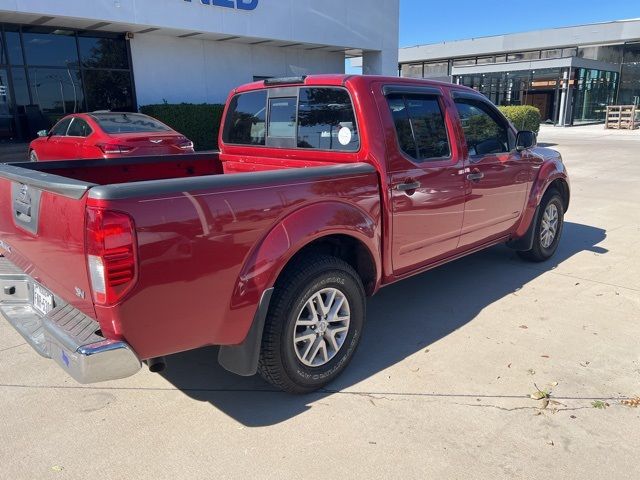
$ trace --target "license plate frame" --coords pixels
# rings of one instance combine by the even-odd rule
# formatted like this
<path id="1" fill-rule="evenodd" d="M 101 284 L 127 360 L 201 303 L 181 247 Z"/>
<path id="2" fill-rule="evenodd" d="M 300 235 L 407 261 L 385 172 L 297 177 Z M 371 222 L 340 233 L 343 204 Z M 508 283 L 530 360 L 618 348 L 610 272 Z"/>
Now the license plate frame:
<path id="1" fill-rule="evenodd" d="M 32 304 L 34 309 L 43 316 L 48 314 L 54 307 L 54 298 L 53 294 L 43 287 L 38 284 L 34 283 L 33 286 L 33 300 Z"/>

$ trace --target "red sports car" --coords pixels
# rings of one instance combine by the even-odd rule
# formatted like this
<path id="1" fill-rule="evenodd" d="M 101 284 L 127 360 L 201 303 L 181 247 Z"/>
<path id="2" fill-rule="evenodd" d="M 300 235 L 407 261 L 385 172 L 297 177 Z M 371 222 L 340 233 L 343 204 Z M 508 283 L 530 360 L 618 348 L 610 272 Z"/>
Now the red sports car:
<path id="1" fill-rule="evenodd" d="M 62 160 L 92 158 L 110 158 L 126 156 L 159 155 L 177 153 L 189 153 L 194 151 L 192 141 L 154 118 L 138 113 L 95 112 L 69 115 L 60 120 L 51 130 L 38 132 L 39 137 L 29 144 L 29 161 Z"/>

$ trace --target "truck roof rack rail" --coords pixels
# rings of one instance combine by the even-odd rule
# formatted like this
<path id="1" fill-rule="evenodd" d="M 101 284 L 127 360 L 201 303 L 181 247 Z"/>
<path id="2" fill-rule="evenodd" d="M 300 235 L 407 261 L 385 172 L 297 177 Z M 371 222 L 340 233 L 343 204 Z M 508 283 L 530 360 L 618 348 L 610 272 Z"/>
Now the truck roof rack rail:
<path id="1" fill-rule="evenodd" d="M 303 76 L 288 77 L 276 78 L 264 79 L 264 85 L 267 86 L 273 85 L 294 84 L 304 84 L 307 75 L 301 75 Z"/>

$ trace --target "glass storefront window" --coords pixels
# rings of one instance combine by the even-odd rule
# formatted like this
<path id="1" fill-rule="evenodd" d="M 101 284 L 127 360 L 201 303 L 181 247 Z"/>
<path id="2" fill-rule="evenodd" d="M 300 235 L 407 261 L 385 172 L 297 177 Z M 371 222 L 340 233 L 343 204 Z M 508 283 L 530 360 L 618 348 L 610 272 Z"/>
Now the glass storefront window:
<path id="1" fill-rule="evenodd" d="M 453 65 L 456 66 L 464 66 L 475 65 L 476 63 L 476 59 L 474 58 L 461 58 L 457 59 L 453 59 Z"/>
<path id="2" fill-rule="evenodd" d="M 84 75 L 87 103 L 87 107 L 89 111 L 103 110 L 122 111 L 135 111 L 132 87 L 132 80 L 129 72 L 115 71 L 89 70 L 85 70 Z"/>
<path id="3" fill-rule="evenodd" d="M 401 76 L 411 78 L 423 78 L 423 63 L 417 64 L 403 64 L 401 68 Z"/>
<path id="4" fill-rule="evenodd" d="M 623 45 L 616 45 L 612 46 L 600 46 L 577 48 L 577 57 L 582 58 L 596 60 L 611 63 L 621 63 L 623 52 Z"/>
<path id="5" fill-rule="evenodd" d="M 104 38 L 86 37 L 80 36 L 78 40 L 80 55 L 80 60 L 83 67 L 88 68 L 129 69 L 125 39 L 120 38 Z"/>
<path id="6" fill-rule="evenodd" d="M 424 78 L 437 78 L 448 77 L 449 73 L 448 61 L 443 61 L 439 62 L 430 62 L 424 64 Z"/>
<path id="7" fill-rule="evenodd" d="M 29 89 L 25 69 L 22 67 L 13 67 L 12 72 L 14 95 L 14 99 L 15 103 L 19 110 L 21 107 L 25 107 L 31 103 L 29 95 Z"/>
<path id="8" fill-rule="evenodd" d="M 529 52 L 519 52 L 511 53 L 507 55 L 507 62 L 513 62 L 531 60 L 535 60 L 540 58 L 540 51 L 531 51 Z"/>
<path id="9" fill-rule="evenodd" d="M 579 124 L 601 122 L 605 120 L 606 112 L 606 106 L 614 104 L 618 80 L 618 73 L 600 70 L 580 68 L 576 69 L 575 78 L 576 82 L 574 96 L 573 124 Z"/>
<path id="10" fill-rule="evenodd" d="M 477 64 L 488 64 L 495 63 L 495 57 L 493 56 L 487 56 L 483 57 L 478 57 L 477 60 Z"/>
<path id="11" fill-rule="evenodd" d="M 4 72 L 13 81 L 6 84 L 15 133 L 24 140 L 34 138 L 38 130 L 49 128 L 62 116 L 83 111 L 107 109 L 125 111 L 136 111 L 136 105 L 127 43 L 122 34 L 71 30 L 29 25 L 0 24 L 0 65 L 12 65 Z"/>
<path id="12" fill-rule="evenodd" d="M 14 31 L 7 28 L 5 31 L 5 39 L 6 43 L 5 46 L 7 51 L 9 63 L 16 65 L 20 65 L 24 64 L 23 57 L 22 47 L 20 41 L 20 35 L 18 31 Z"/>
<path id="13" fill-rule="evenodd" d="M 39 33 L 23 32 L 23 42 L 27 65 L 68 67 L 78 67 L 78 56 L 75 36 L 73 31 L 63 30 L 55 30 L 50 33 Z"/>
<path id="14" fill-rule="evenodd" d="M 562 56 L 562 49 L 553 49 L 549 50 L 545 50 L 541 51 L 541 55 L 540 58 L 543 59 L 552 59 L 561 58 Z"/>
<path id="15" fill-rule="evenodd" d="M 85 111 L 84 102 L 84 96 L 80 74 L 79 70 L 51 68 L 29 68 L 30 85 L 34 102 L 39 106 L 42 113 L 49 119 L 52 124 L 61 117 L 68 114 Z"/>
<path id="16" fill-rule="evenodd" d="M 622 67 L 622 73 L 619 93 L 619 97 L 617 103 L 623 105 L 640 105 L 640 42 L 625 45 L 624 59 Z"/>

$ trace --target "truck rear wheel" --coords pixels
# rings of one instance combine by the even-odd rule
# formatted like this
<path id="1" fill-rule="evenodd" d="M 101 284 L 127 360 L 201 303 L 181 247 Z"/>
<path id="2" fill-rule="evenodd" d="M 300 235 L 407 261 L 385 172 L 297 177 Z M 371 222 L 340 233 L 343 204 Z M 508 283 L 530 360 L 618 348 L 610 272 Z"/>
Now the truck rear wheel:
<path id="1" fill-rule="evenodd" d="M 556 251 L 563 231 L 564 215 L 564 208 L 562 199 L 556 190 L 550 190 L 545 194 L 541 203 L 539 213 L 536 220 L 533 245 L 530 250 L 517 252 L 521 257 L 527 260 L 535 262 L 540 262 L 545 261 L 553 256 Z"/>
<path id="2" fill-rule="evenodd" d="M 349 264 L 335 257 L 327 255 L 314 255 L 287 268 L 277 283 L 265 325 L 259 364 L 259 371 L 265 380 L 285 391 L 292 393 L 309 393 L 326 385 L 336 378 L 345 369 L 352 357 L 360 340 L 365 318 L 365 293 L 359 276 Z"/>

